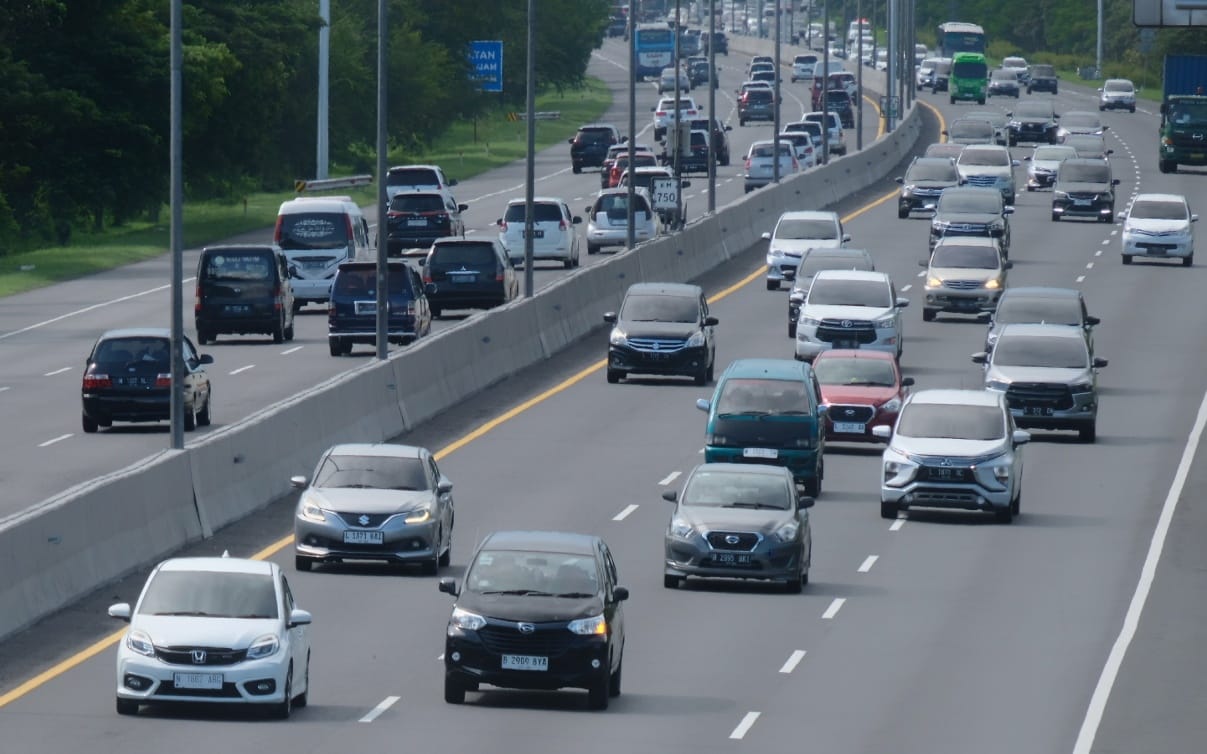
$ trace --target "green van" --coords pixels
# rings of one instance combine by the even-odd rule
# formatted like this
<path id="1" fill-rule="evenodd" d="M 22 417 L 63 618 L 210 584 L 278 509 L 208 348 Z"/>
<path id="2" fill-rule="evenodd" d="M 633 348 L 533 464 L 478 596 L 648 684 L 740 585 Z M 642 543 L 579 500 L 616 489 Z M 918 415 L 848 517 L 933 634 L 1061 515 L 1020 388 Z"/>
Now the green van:
<path id="1" fill-rule="evenodd" d="M 708 413 L 705 462 L 756 463 L 786 466 L 809 496 L 819 496 L 824 472 L 824 406 L 820 405 L 818 384 L 811 367 L 805 362 L 783 359 L 742 359 L 732 362 L 718 380 L 712 399 L 697 399 L 697 408 Z"/>
<path id="2" fill-rule="evenodd" d="M 960 52 L 953 55 L 949 83 L 950 103 L 954 104 L 958 100 L 974 100 L 979 104 L 984 105 L 986 100 L 988 73 L 988 65 L 985 57 L 982 53 Z"/>

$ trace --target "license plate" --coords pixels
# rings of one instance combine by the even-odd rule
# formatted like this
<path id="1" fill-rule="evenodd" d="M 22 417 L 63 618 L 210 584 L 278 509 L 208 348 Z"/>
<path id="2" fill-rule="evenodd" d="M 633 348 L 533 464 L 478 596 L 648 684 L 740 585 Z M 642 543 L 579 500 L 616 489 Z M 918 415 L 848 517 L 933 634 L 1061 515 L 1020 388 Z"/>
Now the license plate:
<path id="1" fill-rule="evenodd" d="M 249 305 L 226 305 L 224 308 L 227 313 L 246 313 L 251 310 Z"/>
<path id="2" fill-rule="evenodd" d="M 408 227 L 424 227 L 428 225 L 428 221 L 425 219 L 409 219 L 406 223 Z"/>
<path id="3" fill-rule="evenodd" d="M 833 426 L 836 433 L 853 434 L 864 434 L 866 424 L 853 422 L 834 422 Z"/>
<path id="4" fill-rule="evenodd" d="M 303 269 L 310 270 L 322 270 L 326 268 L 327 264 L 322 261 L 309 261 L 303 263 Z"/>
<path id="5" fill-rule="evenodd" d="M 375 314 L 377 309 L 375 301 L 355 301 L 354 304 L 355 313 L 359 315 L 364 315 Z"/>
<path id="6" fill-rule="evenodd" d="M 544 231 L 540 229 L 535 229 L 532 234 L 532 237 L 535 239 L 544 237 Z M 521 237 L 527 237 L 526 231 L 521 231 Z"/>
<path id="7" fill-rule="evenodd" d="M 743 448 L 743 457 L 750 458 L 757 458 L 774 459 L 778 458 L 778 450 L 771 448 Z"/>
<path id="8" fill-rule="evenodd" d="M 174 673 L 173 686 L 179 689 L 210 690 L 221 690 L 224 683 L 224 676 L 220 673 Z"/>
<path id="9" fill-rule="evenodd" d="M 458 275 L 450 274 L 450 278 L 451 282 L 460 284 L 463 283 L 472 283 L 477 281 L 477 274 L 464 274 Z"/>
<path id="10" fill-rule="evenodd" d="M 1090 206 L 1090 200 L 1076 199 L 1072 202 L 1076 206 Z"/>
<path id="11" fill-rule="evenodd" d="M 1193 153 L 1188 156 L 1190 160 L 1203 160 L 1205 156 L 1204 153 Z"/>
<path id="12" fill-rule="evenodd" d="M 858 344 L 856 341 L 847 339 L 832 340 L 832 347 L 836 349 L 858 349 Z"/>
<path id="13" fill-rule="evenodd" d="M 540 656 L 514 655 L 503 654 L 501 664 L 502 669 L 529 671 L 548 671 L 548 657 Z"/>
<path id="14" fill-rule="evenodd" d="M 751 564 L 751 555 L 747 553 L 714 552 L 712 556 L 713 563 L 719 565 L 730 565 L 735 566 Z"/>
<path id="15" fill-rule="evenodd" d="M 966 469 L 958 468 L 932 467 L 928 469 L 928 477 L 933 480 L 942 481 L 960 481 L 966 479 Z"/>
<path id="16" fill-rule="evenodd" d="M 1051 416 L 1053 413 L 1053 409 L 1049 407 L 1033 406 L 1026 406 L 1024 409 L 1024 415 L 1029 416 Z"/>
<path id="17" fill-rule="evenodd" d="M 345 531 L 343 537 L 344 544 L 383 544 L 384 540 L 384 533 L 380 531 Z"/>

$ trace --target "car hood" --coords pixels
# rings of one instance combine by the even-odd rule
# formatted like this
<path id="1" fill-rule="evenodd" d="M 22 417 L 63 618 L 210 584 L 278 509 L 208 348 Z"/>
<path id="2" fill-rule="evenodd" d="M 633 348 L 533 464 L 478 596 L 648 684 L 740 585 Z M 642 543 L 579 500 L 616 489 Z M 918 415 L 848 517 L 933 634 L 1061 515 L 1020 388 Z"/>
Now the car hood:
<path id="1" fill-rule="evenodd" d="M 1185 220 L 1170 220 L 1148 219 L 1136 220 L 1128 219 L 1125 224 L 1124 231 L 1139 231 L 1149 233 L 1173 233 L 1189 231 L 1189 223 Z"/>
<path id="2" fill-rule="evenodd" d="M 1082 193 L 1101 193 L 1110 191 L 1111 187 L 1110 183 L 1094 182 L 1076 182 L 1071 181 L 1058 183 L 1054 190 L 1058 191 Z"/>
<path id="3" fill-rule="evenodd" d="M 969 268 L 959 268 L 931 267 L 929 271 L 929 276 L 937 277 L 941 280 L 974 280 L 985 281 L 999 277 L 1001 273 L 999 269 Z"/>
<path id="4" fill-rule="evenodd" d="M 950 180 L 929 180 L 905 181 L 905 185 L 908 187 L 928 189 L 941 189 L 956 186 L 959 182 L 955 179 Z"/>
<path id="5" fill-rule="evenodd" d="M 189 616 L 164 616 L 136 614 L 131 622 L 131 630 L 141 629 L 149 635 L 156 646 L 165 647 L 218 647 L 236 649 L 246 649 L 256 639 L 266 634 L 275 634 L 279 626 L 279 619 L 244 619 Z"/>
<path id="6" fill-rule="evenodd" d="M 986 380 L 994 380 L 1012 383 L 1072 384 L 1088 381 L 1091 376 L 1088 368 L 1064 368 L 991 365 L 986 372 Z"/>
<path id="7" fill-rule="evenodd" d="M 680 337 L 685 339 L 696 333 L 700 329 L 697 323 L 658 322 L 622 320 L 616 324 L 628 337 Z"/>
<path id="8" fill-rule="evenodd" d="M 925 438 L 907 437 L 894 434 L 890 449 L 909 455 L 942 456 L 979 458 L 990 457 L 1004 452 L 1009 449 L 1010 445 L 1006 438 L 987 440 L 972 440 L 949 438 Z"/>
<path id="9" fill-rule="evenodd" d="M 833 239 L 777 239 L 773 238 L 770 242 L 769 250 L 774 251 L 779 251 L 796 256 L 801 256 L 804 251 L 814 248 L 838 248 L 842 243 Z"/>
<path id="10" fill-rule="evenodd" d="M 1031 164 L 1032 170 L 1041 170 L 1054 173 L 1058 170 L 1061 160 L 1033 160 Z"/>
<path id="11" fill-rule="evenodd" d="M 432 503 L 433 497 L 431 491 L 413 491 L 351 488 L 312 488 L 303 493 L 303 499 L 308 498 L 323 509 L 332 511 L 374 514 L 387 514 L 419 508 Z"/>
<path id="12" fill-rule="evenodd" d="M 603 612 L 603 601 L 598 595 L 588 598 L 570 598 L 501 594 L 486 594 L 465 591 L 459 596 L 456 606 L 487 618 L 510 621 L 520 621 L 534 623 L 567 621 L 599 615 Z"/>
<path id="13" fill-rule="evenodd" d="M 1007 176 L 1012 175 L 1012 166 L 962 165 L 957 165 L 957 170 L 961 176 L 982 175 Z"/>
<path id="14" fill-rule="evenodd" d="M 899 388 L 879 386 L 830 385 L 821 385 L 821 398 L 823 403 L 830 404 L 879 405 L 897 396 Z"/>
<path id="15" fill-rule="evenodd" d="M 795 519 L 793 512 L 786 510 L 731 508 L 725 508 L 706 506 L 680 505 L 676 511 L 676 515 L 697 528 L 705 530 L 724 530 L 755 531 L 769 535 L 784 524 Z"/>
<path id="16" fill-rule="evenodd" d="M 874 320 L 887 316 L 895 311 L 894 307 L 851 306 L 819 305 L 806 304 L 805 311 L 808 316 L 821 319 L 860 320 Z"/>
<path id="17" fill-rule="evenodd" d="M 934 217 L 933 222 L 944 222 L 958 224 L 975 224 L 988 225 L 1000 221 L 1003 217 L 995 213 L 942 212 Z"/>

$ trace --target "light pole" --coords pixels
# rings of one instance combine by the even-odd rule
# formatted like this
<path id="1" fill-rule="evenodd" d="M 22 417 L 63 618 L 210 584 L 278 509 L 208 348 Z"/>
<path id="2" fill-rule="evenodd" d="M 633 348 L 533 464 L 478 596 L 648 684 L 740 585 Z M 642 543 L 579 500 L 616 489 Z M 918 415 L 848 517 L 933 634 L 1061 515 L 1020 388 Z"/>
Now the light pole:
<path id="1" fill-rule="evenodd" d="M 182 209 L 183 199 L 182 146 L 182 0 L 172 0 L 170 8 L 170 243 L 171 251 L 171 354 L 170 377 L 171 382 L 170 419 L 171 449 L 184 449 L 184 415 L 183 308 Z"/>
<path id="2" fill-rule="evenodd" d="M 710 0 L 709 32 L 708 61 L 709 70 L 708 85 L 708 113 L 709 125 L 708 192 L 707 209 L 710 214 L 715 212 L 716 206 L 716 161 L 715 146 L 716 136 L 713 129 L 719 126 L 719 122 L 715 115 L 716 104 L 715 55 L 715 8 L 716 0 Z"/>
<path id="3" fill-rule="evenodd" d="M 856 114 L 856 144 L 857 150 L 863 150 L 863 93 L 862 72 L 863 66 L 862 61 L 863 45 L 862 0 L 856 0 L 856 20 L 858 36 L 857 49 L 857 86 L 858 100 Z"/>
<path id="4" fill-rule="evenodd" d="M 823 48 L 823 59 L 821 93 L 822 135 L 823 154 L 827 163 L 830 155 L 829 134 L 828 96 L 829 54 L 830 49 L 829 36 L 829 0 L 823 0 L 823 20 L 822 24 Z"/>
<path id="5" fill-rule="evenodd" d="M 527 9 L 526 75 L 527 79 L 526 94 L 526 129 L 527 145 L 525 195 L 524 251 L 525 267 L 525 297 L 534 296 L 534 237 L 535 143 L 535 0 L 528 0 Z"/>
<path id="6" fill-rule="evenodd" d="M 781 0 L 775 0 L 774 43 L 774 59 L 775 77 L 773 81 L 774 88 L 773 117 L 773 182 L 778 183 L 781 177 L 780 164 L 780 119 L 781 83 Z"/>
<path id="7" fill-rule="evenodd" d="M 896 59 L 898 50 L 897 37 L 897 18 L 898 4 L 897 0 L 887 0 L 887 16 L 888 20 L 887 29 L 888 51 L 886 73 L 886 104 L 888 109 L 886 127 L 889 132 L 895 128 L 895 113 L 893 107 L 893 100 L 896 82 L 894 77 L 897 67 Z"/>
<path id="8" fill-rule="evenodd" d="M 387 106 L 387 0 L 378 0 L 378 33 L 377 129 L 376 138 L 377 160 L 377 232 L 376 267 L 376 358 L 384 361 L 388 356 L 388 258 L 388 244 L 382 236 L 387 236 L 387 140 L 386 136 Z"/>
<path id="9" fill-rule="evenodd" d="M 330 0 L 320 0 L 320 8 L 319 12 L 322 23 L 319 33 L 319 46 L 316 150 L 316 179 L 324 179 L 328 178 L 329 155 L 329 69 L 330 47 Z"/>
<path id="10" fill-rule="evenodd" d="M 1096 63 L 1095 78 L 1101 77 L 1103 58 L 1103 35 L 1104 5 L 1103 0 L 1097 0 L 1096 9 L 1097 16 L 1096 35 Z"/>
<path id="11" fill-rule="evenodd" d="M 629 104 L 628 166 L 635 165 L 637 131 L 636 126 L 636 103 L 635 90 L 638 64 L 635 39 L 637 30 L 636 21 L 639 9 L 639 0 L 631 0 L 629 15 Z M 631 251 L 636 244 L 634 205 L 635 201 L 635 182 L 629 180 L 626 205 L 627 221 L 626 248 Z"/>
<path id="12" fill-rule="evenodd" d="M 681 183 L 680 170 L 680 154 L 684 146 L 682 143 L 683 125 L 681 117 L 680 60 L 681 27 L 679 21 L 680 15 L 680 0 L 675 0 L 675 19 L 673 31 L 673 44 L 672 65 L 675 77 L 674 96 L 674 115 L 672 121 L 674 133 L 674 138 L 668 133 L 665 141 L 672 149 L 672 171 L 676 182 Z M 682 209 L 680 198 L 681 193 L 681 185 L 676 188 L 676 222 L 680 220 Z M 633 183 L 635 179 L 635 166 L 629 165 L 629 183 Z"/>

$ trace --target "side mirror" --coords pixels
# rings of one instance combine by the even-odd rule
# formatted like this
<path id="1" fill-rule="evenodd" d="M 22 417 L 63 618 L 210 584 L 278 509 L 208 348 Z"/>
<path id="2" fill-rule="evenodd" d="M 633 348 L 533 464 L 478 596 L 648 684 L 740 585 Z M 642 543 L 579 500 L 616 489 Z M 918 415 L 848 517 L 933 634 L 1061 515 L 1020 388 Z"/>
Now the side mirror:
<path id="1" fill-rule="evenodd" d="M 1102 368 L 1108 366 L 1109 362 L 1107 359 L 1103 358 L 1095 357 L 1093 360 L 1092 364 L 1095 369 Z"/>
<path id="2" fill-rule="evenodd" d="M 456 580 L 452 578 L 441 578 L 438 583 L 438 592 L 445 593 L 456 597 L 459 593 Z"/>
<path id="3" fill-rule="evenodd" d="M 683 188 L 687 188 L 691 186 L 691 182 L 688 180 L 682 180 L 681 183 L 681 187 Z"/>
<path id="4" fill-rule="evenodd" d="M 946 136 L 950 135 L 949 134 L 947 130 L 942 130 L 941 133 L 941 135 Z"/>
<path id="5" fill-rule="evenodd" d="M 1010 215 L 1014 214 L 1015 210 L 1014 206 L 1008 205 L 1004 207 L 1003 215 Z"/>
<path id="6" fill-rule="evenodd" d="M 677 490 L 667 490 L 662 493 L 661 498 L 669 502 L 677 502 L 678 497 L 677 494 Z"/>
<path id="7" fill-rule="evenodd" d="M 734 128 L 730 125 L 726 125 L 724 128 L 725 131 L 732 131 L 733 129 Z"/>
<path id="8" fill-rule="evenodd" d="M 1112 179 L 1111 185 L 1115 186 L 1120 185 L 1120 179 L 1115 178 L 1117 179 Z"/>
<path id="9" fill-rule="evenodd" d="M 770 232 L 763 232 L 760 237 L 764 240 L 771 240 L 771 236 L 772 237 Z"/>
<path id="10" fill-rule="evenodd" d="M 574 138 L 572 137 L 570 138 L 568 138 L 567 141 L 569 144 L 573 144 L 574 142 Z"/>
<path id="11" fill-rule="evenodd" d="M 896 183 L 900 184 L 904 184 L 904 178 L 900 176 L 894 179 Z"/>
<path id="12" fill-rule="evenodd" d="M 1015 429 L 1012 435 L 1012 441 L 1015 446 L 1026 444 L 1031 441 L 1031 434 L 1024 430 L 1019 430 Z"/>
<path id="13" fill-rule="evenodd" d="M 588 206 L 584 208 L 584 214 L 591 216 L 592 212 L 591 213 L 591 208 L 592 207 Z"/>
<path id="14" fill-rule="evenodd" d="M 1016 159 L 1012 159 L 1011 163 L 1013 168 L 1014 167 L 1018 167 L 1021 165 L 1020 161 Z"/>
<path id="15" fill-rule="evenodd" d="M 603 322 L 611 324 L 615 324 L 617 320 L 617 314 L 614 312 L 607 312 L 603 314 Z"/>
<path id="16" fill-rule="evenodd" d="M 1109 125 L 1105 124 L 1102 125 L 1102 130 L 1104 131 L 1109 129 Z"/>
<path id="17" fill-rule="evenodd" d="M 613 599 L 618 602 L 628 600 L 629 598 L 629 590 L 625 587 L 618 586 L 613 588 Z"/>
<path id="18" fill-rule="evenodd" d="M 1116 213 L 1117 220 L 1126 220 L 1126 212 L 1120 211 Z M 1193 222 L 1194 217 L 1193 215 L 1192 220 Z"/>
<path id="19" fill-rule="evenodd" d="M 289 478 L 291 486 L 296 489 L 302 489 L 307 486 L 308 480 L 306 476 L 293 476 Z"/>
<path id="20" fill-rule="evenodd" d="M 287 628 L 291 628 L 308 625 L 312 623 L 312 614 L 306 610 L 294 608 L 290 613 Z"/>
<path id="21" fill-rule="evenodd" d="M 978 364 L 987 364 L 989 357 L 988 352 L 978 352 L 971 355 L 971 362 Z"/>
<path id="22" fill-rule="evenodd" d="M 503 224 L 503 220 L 502 218 L 498 218 L 495 223 L 496 225 L 501 227 Z"/>
<path id="23" fill-rule="evenodd" d="M 878 439 L 887 441 L 892 437 L 892 428 L 886 425 L 878 425 L 873 427 L 872 428 L 872 435 Z"/>
<path id="24" fill-rule="evenodd" d="M 462 212 L 466 211 L 470 208 L 468 204 L 458 204 L 458 210 Z"/>
<path id="25" fill-rule="evenodd" d="M 901 387 L 910 387 L 914 385 L 915 381 L 913 377 L 904 377 L 901 381 Z"/>
<path id="26" fill-rule="evenodd" d="M 584 221 L 583 220 L 581 216 L 573 216 L 571 220 L 572 224 L 580 224 Z"/>
<path id="27" fill-rule="evenodd" d="M 203 365 L 212 364 L 215 362 L 212 356 L 208 354 L 201 354 L 199 357 L 199 363 Z"/>
<path id="28" fill-rule="evenodd" d="M 453 484 L 451 480 L 442 478 L 438 481 L 437 488 L 437 492 L 441 494 L 446 494 L 451 492 L 453 488 Z"/>
<path id="29" fill-rule="evenodd" d="M 907 308 L 910 302 L 908 298 L 900 297 L 895 298 L 895 308 Z"/>
<path id="30" fill-rule="evenodd" d="M 650 110 L 651 112 L 655 112 L 656 110 L 656 108 L 655 107 L 651 107 Z"/>
<path id="31" fill-rule="evenodd" d="M 622 136 L 619 143 L 623 144 L 628 142 L 628 137 L 626 136 Z"/>
<path id="32" fill-rule="evenodd" d="M 1008 270 L 1013 268 L 1013 262 L 1008 260 L 1006 261 L 1005 261 L 1002 268 Z"/>
<path id="33" fill-rule="evenodd" d="M 1011 111 L 1007 112 L 1004 114 L 1008 117 L 1013 117 L 1013 112 Z"/>
<path id="34" fill-rule="evenodd" d="M 829 406 L 826 404 L 819 404 L 818 407 L 817 412 L 819 416 L 826 416 L 829 412 Z"/>
<path id="35" fill-rule="evenodd" d="M 1095 316 L 1087 316 L 1085 320 L 1085 325 L 1091 327 L 1100 324 L 1100 318 Z"/>
<path id="36" fill-rule="evenodd" d="M 799 507 L 802 509 L 812 508 L 815 504 L 815 498 L 811 496 L 802 496 L 799 500 Z"/>
<path id="37" fill-rule="evenodd" d="M 695 404 L 698 409 L 707 413 L 711 410 L 711 403 L 709 399 L 699 398 L 701 399 L 697 399 L 696 404 Z"/>
<path id="38" fill-rule="evenodd" d="M 1193 224 L 1193 222 L 1197 222 L 1199 220 L 1199 216 L 1196 214 L 1192 214 L 1190 220 Z"/>
<path id="39" fill-rule="evenodd" d="M 715 326 L 719 324 L 718 318 L 710 315 L 705 318 L 703 322 L 704 326 Z"/>
<path id="40" fill-rule="evenodd" d="M 449 186 L 454 186 L 458 185 L 458 180 L 456 179 L 451 179 L 447 181 L 447 182 Z"/>
<path id="41" fill-rule="evenodd" d="M 842 237 L 842 243 L 849 243 L 851 240 L 851 236 L 848 234 L 844 233 Z"/>
<path id="42" fill-rule="evenodd" d="M 1110 155 L 1114 153 L 1114 150 L 1109 148 L 1105 150 L 1105 155 Z"/>
<path id="43" fill-rule="evenodd" d="M 426 283 L 424 289 L 425 295 L 431 296 L 436 294 L 438 290 L 437 284 L 433 283 Z"/>
<path id="44" fill-rule="evenodd" d="M 117 603 L 110 606 L 107 611 L 109 617 L 129 622 L 131 617 L 131 606 L 127 603 Z"/>
<path id="45" fill-rule="evenodd" d="M 925 259 L 923 259 L 918 261 L 918 265 L 921 267 L 925 268 L 929 267 L 929 260 Z"/>
<path id="46" fill-rule="evenodd" d="M 1032 161 L 1032 155 L 1028 155 L 1023 158 L 1024 161 Z"/>

